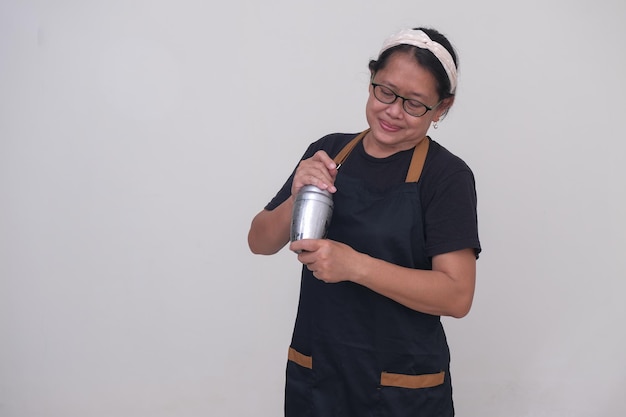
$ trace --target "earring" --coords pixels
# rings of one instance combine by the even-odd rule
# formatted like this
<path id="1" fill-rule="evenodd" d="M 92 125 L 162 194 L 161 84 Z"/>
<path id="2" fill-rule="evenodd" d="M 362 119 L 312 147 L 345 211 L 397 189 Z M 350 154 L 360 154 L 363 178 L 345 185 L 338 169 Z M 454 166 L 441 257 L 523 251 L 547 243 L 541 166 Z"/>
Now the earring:
<path id="1" fill-rule="evenodd" d="M 438 121 L 435 121 L 433 124 L 433 128 L 436 129 L 438 128 Z"/>

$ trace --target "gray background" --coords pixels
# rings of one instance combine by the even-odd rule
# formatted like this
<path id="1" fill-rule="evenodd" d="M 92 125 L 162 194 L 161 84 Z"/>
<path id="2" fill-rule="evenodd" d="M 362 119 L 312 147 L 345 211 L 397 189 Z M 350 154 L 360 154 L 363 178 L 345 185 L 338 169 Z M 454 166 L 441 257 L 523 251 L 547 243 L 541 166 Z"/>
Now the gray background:
<path id="1" fill-rule="evenodd" d="M 251 218 L 275 194 L 309 143 L 329 132 L 356 132 L 366 127 L 367 65 L 387 35 L 405 26 L 432 25 L 449 36 L 460 53 L 460 84 L 456 105 L 432 137 L 466 160 L 476 173 L 483 254 L 479 260 L 477 292 L 472 313 L 462 320 L 444 319 L 452 348 L 456 403 L 459 416 L 625 416 L 626 340 L 625 330 L 626 227 L 625 144 L 626 4 L 623 0 L 502 2 L 494 0 L 434 2 L 351 0 L 206 2 L 202 1 L 32 1 L 0 0 L 0 417 L 208 416 L 280 416 L 285 362 L 297 302 L 299 263 L 286 249 L 273 257 L 254 256 L 247 251 L 246 236 Z"/>

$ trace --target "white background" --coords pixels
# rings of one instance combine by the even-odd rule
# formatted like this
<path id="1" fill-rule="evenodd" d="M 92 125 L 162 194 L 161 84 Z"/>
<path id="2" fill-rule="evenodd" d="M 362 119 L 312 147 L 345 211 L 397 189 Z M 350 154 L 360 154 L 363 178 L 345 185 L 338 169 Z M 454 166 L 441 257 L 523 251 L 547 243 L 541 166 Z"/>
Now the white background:
<path id="1" fill-rule="evenodd" d="M 433 2 L 353 0 L 277 1 L 237 0 L 220 3 L 197 0 L 43 1 L 0 0 L 0 417 L 281 416 L 285 361 L 297 302 L 300 265 L 286 249 L 273 257 L 253 256 L 245 241 L 251 219 L 277 191 L 309 143 L 330 132 L 356 132 L 365 128 L 364 107 L 367 94 L 367 64 L 388 34 L 407 26 L 434 26 L 450 37 L 460 55 L 460 84 L 456 105 L 432 137 L 468 162 L 476 174 L 482 244 L 477 291 L 472 312 L 462 320 L 444 319 L 452 349 L 457 415 L 489 417 L 516 416 L 620 417 L 626 415 L 626 302 L 626 187 L 625 144 L 626 4 L 623 0 L 502 2 L 495 0 Z"/>

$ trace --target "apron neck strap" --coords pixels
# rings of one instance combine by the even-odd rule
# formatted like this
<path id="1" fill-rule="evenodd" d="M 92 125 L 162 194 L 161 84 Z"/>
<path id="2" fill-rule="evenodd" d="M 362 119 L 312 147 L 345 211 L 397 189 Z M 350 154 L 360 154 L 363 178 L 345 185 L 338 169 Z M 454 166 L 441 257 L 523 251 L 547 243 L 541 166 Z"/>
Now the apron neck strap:
<path id="1" fill-rule="evenodd" d="M 334 161 L 338 168 L 342 164 L 350 153 L 358 143 L 360 141 L 361 141 L 370 130 L 371 129 L 367 129 L 359 134 L 341 149 L 339 153 L 335 156 Z"/>
<path id="2" fill-rule="evenodd" d="M 416 146 L 414 149 L 411 161 L 405 182 L 417 182 L 421 175 L 425 161 L 429 146 L 430 139 L 428 137 L 424 137 Z M 359 134 L 341 149 L 339 153 L 333 158 L 338 167 L 342 164 L 353 149 L 365 136 L 371 129 L 367 129 Z"/>
<path id="3" fill-rule="evenodd" d="M 430 138 L 426 136 L 418 143 L 414 149 L 411 162 L 409 168 L 405 182 L 417 182 L 421 175 L 424 165 L 427 153 L 429 148 Z"/>

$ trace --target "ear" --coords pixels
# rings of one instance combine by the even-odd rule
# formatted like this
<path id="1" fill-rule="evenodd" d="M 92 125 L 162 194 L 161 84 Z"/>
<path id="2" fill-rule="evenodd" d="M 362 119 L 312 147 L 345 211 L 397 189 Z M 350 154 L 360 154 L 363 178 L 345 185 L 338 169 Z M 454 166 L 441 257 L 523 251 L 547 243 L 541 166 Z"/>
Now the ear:
<path id="1" fill-rule="evenodd" d="M 432 121 L 438 121 L 443 118 L 444 118 L 448 111 L 450 109 L 454 102 L 455 97 L 451 96 L 444 99 L 441 103 L 437 108 L 435 112 L 435 116 Z"/>

